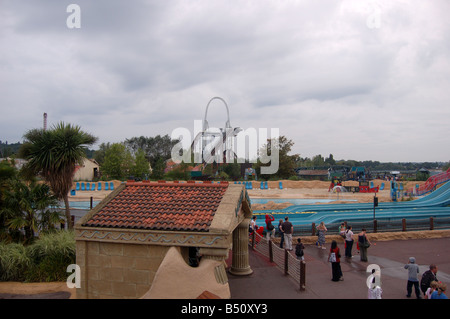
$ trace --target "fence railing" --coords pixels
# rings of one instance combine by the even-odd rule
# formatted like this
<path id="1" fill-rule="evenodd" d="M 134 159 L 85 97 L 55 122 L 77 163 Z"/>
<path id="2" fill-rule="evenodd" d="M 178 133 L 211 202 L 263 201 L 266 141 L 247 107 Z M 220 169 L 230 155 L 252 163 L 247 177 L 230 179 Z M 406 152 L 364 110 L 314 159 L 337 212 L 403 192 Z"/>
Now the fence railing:
<path id="1" fill-rule="evenodd" d="M 450 180 L 450 168 L 446 171 L 430 177 L 428 179 L 424 184 L 416 188 L 414 188 L 410 189 L 410 194 L 412 194 L 418 196 L 424 195 L 432 191 L 436 188 L 436 186 L 442 183 L 446 182 Z"/>
<path id="2" fill-rule="evenodd" d="M 287 250 L 281 248 L 274 244 L 272 240 L 268 240 L 255 232 L 249 233 L 249 244 L 251 248 L 268 258 L 270 262 L 275 264 L 284 274 L 290 276 L 298 283 L 300 291 L 304 291 L 306 288 L 306 262 L 298 259 Z"/>
<path id="3" fill-rule="evenodd" d="M 374 219 L 363 221 L 354 221 L 348 222 L 348 224 L 352 226 L 353 232 L 359 231 L 363 228 L 370 232 L 389 232 L 427 230 L 450 229 L 450 217 L 440 217 L 418 218 L 383 218 L 372 220 Z M 312 223 L 311 225 L 298 225 L 294 226 L 294 236 L 312 236 L 316 235 L 316 224 Z M 327 229 L 327 234 L 338 234 L 341 223 L 331 223 L 326 225 Z M 347 222 L 343 222 L 346 224 L 347 227 Z"/>

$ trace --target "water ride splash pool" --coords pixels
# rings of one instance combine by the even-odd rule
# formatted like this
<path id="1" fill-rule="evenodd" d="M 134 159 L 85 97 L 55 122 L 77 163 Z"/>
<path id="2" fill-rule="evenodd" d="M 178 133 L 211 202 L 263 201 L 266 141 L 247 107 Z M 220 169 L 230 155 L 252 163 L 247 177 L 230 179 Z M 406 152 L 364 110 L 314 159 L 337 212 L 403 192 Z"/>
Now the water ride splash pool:
<path id="1" fill-rule="evenodd" d="M 90 201 L 71 201 L 69 204 L 70 208 L 73 209 L 90 209 Z M 93 201 L 93 207 L 94 207 L 101 202 L 99 201 Z M 63 204 L 60 206 L 63 207 Z"/>

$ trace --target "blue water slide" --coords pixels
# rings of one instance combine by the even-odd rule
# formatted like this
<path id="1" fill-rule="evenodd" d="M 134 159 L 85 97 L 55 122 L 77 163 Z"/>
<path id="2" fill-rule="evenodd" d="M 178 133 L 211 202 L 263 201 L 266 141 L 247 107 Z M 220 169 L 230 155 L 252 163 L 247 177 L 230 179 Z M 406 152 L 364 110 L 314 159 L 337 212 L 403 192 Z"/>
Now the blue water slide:
<path id="1" fill-rule="evenodd" d="M 289 216 L 290 221 L 295 225 L 315 223 L 322 221 L 329 223 L 344 221 L 371 219 L 373 218 L 373 203 L 361 203 L 339 204 L 332 203 L 330 204 L 315 204 L 293 205 L 284 209 L 276 210 L 271 210 L 272 214 L 283 216 Z M 450 216 L 450 182 L 447 182 L 432 193 L 416 200 L 401 202 L 388 202 L 380 203 L 376 209 L 376 218 L 424 218 L 442 216 Z M 263 216 L 268 212 L 264 210 L 256 210 L 252 212 L 257 216 L 261 215 Z"/>

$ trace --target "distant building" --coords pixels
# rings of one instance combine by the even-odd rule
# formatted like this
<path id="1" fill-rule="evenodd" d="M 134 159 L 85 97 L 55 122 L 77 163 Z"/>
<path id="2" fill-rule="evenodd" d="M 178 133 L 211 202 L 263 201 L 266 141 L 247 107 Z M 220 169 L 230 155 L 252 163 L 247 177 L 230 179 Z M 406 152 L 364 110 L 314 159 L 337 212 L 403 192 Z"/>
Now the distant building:
<path id="1" fill-rule="evenodd" d="M 0 158 L 0 162 L 5 161 L 9 161 L 7 162 L 12 163 L 12 161 L 14 161 L 14 165 L 16 169 L 20 170 L 27 162 L 27 160 L 18 158 L 12 158 L 9 157 L 5 158 Z"/>
<path id="2" fill-rule="evenodd" d="M 82 164 L 76 165 L 75 169 L 74 180 L 75 181 L 91 181 L 95 178 L 99 178 L 99 169 L 100 167 L 98 163 L 93 159 L 89 159 L 85 158 Z"/>
<path id="3" fill-rule="evenodd" d="M 328 170 L 310 169 L 312 170 L 307 169 L 303 169 L 301 170 L 297 170 L 297 177 L 301 179 L 310 180 L 321 180 L 323 181 L 328 180 L 329 173 Z"/>

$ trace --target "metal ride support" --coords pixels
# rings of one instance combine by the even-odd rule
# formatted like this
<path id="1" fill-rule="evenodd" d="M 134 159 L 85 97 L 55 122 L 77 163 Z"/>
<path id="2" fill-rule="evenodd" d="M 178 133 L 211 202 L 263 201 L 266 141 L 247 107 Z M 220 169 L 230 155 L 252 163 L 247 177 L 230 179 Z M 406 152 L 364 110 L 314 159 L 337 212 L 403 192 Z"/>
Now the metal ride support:
<path id="1" fill-rule="evenodd" d="M 208 164 L 214 162 L 220 163 L 223 162 L 231 162 L 236 157 L 233 151 L 233 140 L 242 129 L 240 127 L 232 128 L 230 122 L 230 117 L 228 105 L 222 97 L 213 97 L 207 104 L 202 125 L 202 130 L 194 139 L 191 145 L 191 149 L 195 151 L 196 144 L 200 146 L 201 160 L 202 164 Z M 225 106 L 227 114 L 227 117 L 224 128 L 219 128 L 220 132 L 213 132 L 209 131 L 209 124 L 207 120 L 208 111 L 211 101 L 218 100 L 222 101 Z M 205 155 L 205 152 L 206 146 L 211 147 Z"/>

